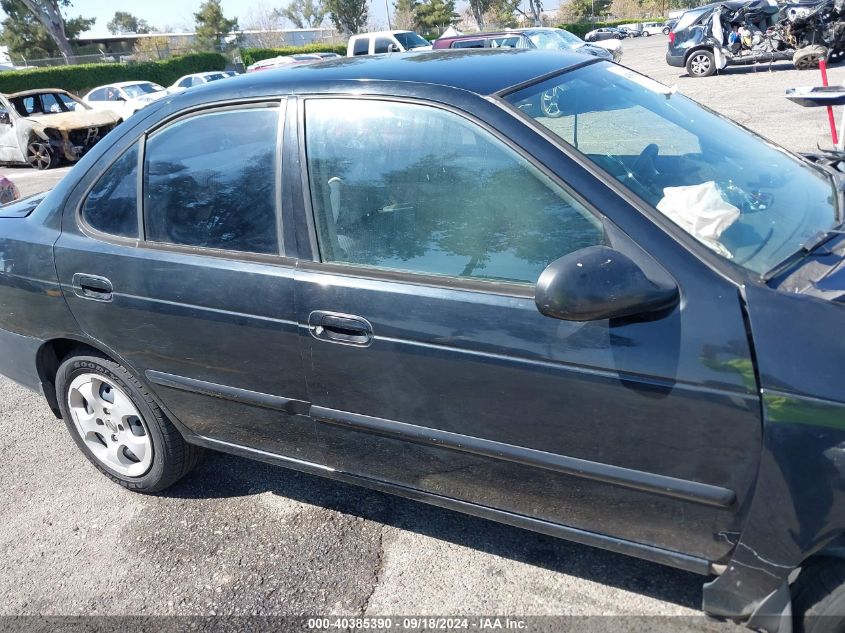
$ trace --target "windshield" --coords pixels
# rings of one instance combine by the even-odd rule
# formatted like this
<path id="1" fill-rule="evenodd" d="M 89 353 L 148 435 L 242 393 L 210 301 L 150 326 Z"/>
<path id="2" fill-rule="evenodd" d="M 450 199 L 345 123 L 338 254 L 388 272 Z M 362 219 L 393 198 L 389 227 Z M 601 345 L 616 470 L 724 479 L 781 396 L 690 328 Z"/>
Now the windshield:
<path id="1" fill-rule="evenodd" d="M 537 48 L 544 49 L 555 49 L 574 50 L 586 44 L 580 38 L 564 30 L 548 30 L 546 31 L 538 31 L 529 33 L 528 36 L 531 41 Z"/>
<path id="2" fill-rule="evenodd" d="M 415 32 L 402 32 L 394 34 L 395 39 L 400 43 L 405 50 L 409 50 L 421 47 L 427 47 L 431 45 L 430 42 L 426 40 Z"/>
<path id="3" fill-rule="evenodd" d="M 674 222 L 718 254 L 755 273 L 765 274 L 821 232 L 830 230 L 837 220 L 837 203 L 833 180 L 828 174 L 652 80 L 625 68 L 601 62 L 569 71 L 551 79 L 508 95 L 507 100 L 579 151 Z"/>
<path id="4" fill-rule="evenodd" d="M 164 90 L 164 88 L 154 83 L 140 83 L 138 84 L 128 85 L 123 87 L 123 89 L 129 98 L 134 98 Z"/>

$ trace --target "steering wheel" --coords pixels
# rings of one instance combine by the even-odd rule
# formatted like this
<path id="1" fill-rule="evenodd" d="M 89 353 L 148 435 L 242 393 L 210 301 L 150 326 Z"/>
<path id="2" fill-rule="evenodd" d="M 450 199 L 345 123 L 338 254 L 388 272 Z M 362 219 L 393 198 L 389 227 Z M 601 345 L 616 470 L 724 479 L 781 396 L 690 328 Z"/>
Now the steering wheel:
<path id="1" fill-rule="evenodd" d="M 658 146 L 654 143 L 649 143 L 642 151 L 631 167 L 631 172 L 640 180 L 645 179 L 653 181 L 655 177 L 659 175 L 655 165 L 655 161 L 658 156 L 659 150 Z"/>

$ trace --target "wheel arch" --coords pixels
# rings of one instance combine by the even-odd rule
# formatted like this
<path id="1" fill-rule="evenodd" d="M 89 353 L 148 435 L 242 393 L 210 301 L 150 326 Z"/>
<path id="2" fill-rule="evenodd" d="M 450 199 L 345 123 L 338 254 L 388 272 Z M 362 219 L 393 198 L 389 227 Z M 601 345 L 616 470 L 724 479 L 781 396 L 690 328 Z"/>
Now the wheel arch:
<path id="1" fill-rule="evenodd" d="M 694 53 L 698 51 L 704 50 L 709 52 L 715 56 L 715 52 L 713 46 L 706 44 L 697 44 L 685 52 L 683 60 L 685 66 L 688 61 L 690 56 Z"/>
<path id="2" fill-rule="evenodd" d="M 58 402 L 58 395 L 56 391 L 55 380 L 58 369 L 64 361 L 72 355 L 91 354 L 102 355 L 122 366 L 136 378 L 147 390 L 155 402 L 164 412 L 185 438 L 194 434 L 179 421 L 160 399 L 143 374 L 111 349 L 95 340 L 81 337 L 64 336 L 46 340 L 39 348 L 36 355 L 36 368 L 41 381 L 42 391 L 51 409 L 58 419 L 62 418 Z"/>

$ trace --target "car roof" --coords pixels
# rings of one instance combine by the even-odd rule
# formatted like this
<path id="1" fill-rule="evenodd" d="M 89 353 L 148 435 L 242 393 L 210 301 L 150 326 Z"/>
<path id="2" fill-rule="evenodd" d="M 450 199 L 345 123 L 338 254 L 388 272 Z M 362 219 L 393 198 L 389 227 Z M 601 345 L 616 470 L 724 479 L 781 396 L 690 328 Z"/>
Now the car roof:
<path id="1" fill-rule="evenodd" d="M 47 93 L 58 93 L 69 94 L 66 90 L 55 88 L 49 88 L 45 89 L 32 89 L 13 93 L 9 93 L 5 95 L 8 98 L 15 98 Z"/>
<path id="2" fill-rule="evenodd" d="M 438 41 L 454 41 L 465 40 L 482 39 L 513 35 L 523 35 L 524 33 L 516 29 L 510 29 L 512 30 L 507 30 L 487 32 L 480 32 L 450 36 L 438 38 Z"/>
<path id="3" fill-rule="evenodd" d="M 228 93 L 237 94 L 305 89 L 309 86 L 338 82 L 391 81 L 443 86 L 465 90 L 482 95 L 494 94 L 510 87 L 590 61 L 598 61 L 581 54 L 555 50 L 551 51 L 527 49 L 505 49 L 447 50 L 449 49 L 329 59 L 313 64 L 287 67 L 239 76 L 225 82 L 213 82 L 196 88 L 206 99 L 225 98 Z"/>
<path id="4" fill-rule="evenodd" d="M 136 81 L 130 81 L 118 82 L 102 85 L 94 89 L 112 87 L 120 88 L 133 85 L 142 84 L 152 84 L 156 83 L 151 81 L 145 80 L 134 80 Z"/>
<path id="5" fill-rule="evenodd" d="M 376 36 L 393 35 L 403 33 L 408 33 L 413 32 L 408 30 L 387 30 L 381 31 L 370 32 L 359 34 L 354 35 L 349 39 L 356 38 L 362 38 Z"/>

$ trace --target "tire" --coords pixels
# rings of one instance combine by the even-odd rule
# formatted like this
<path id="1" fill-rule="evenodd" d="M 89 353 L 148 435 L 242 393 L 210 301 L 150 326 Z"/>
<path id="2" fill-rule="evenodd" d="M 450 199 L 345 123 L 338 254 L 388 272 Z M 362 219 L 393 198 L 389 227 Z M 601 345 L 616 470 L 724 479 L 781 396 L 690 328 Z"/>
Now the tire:
<path id="1" fill-rule="evenodd" d="M 793 56 L 793 63 L 795 68 L 799 70 L 804 70 L 817 68 L 820 60 L 825 59 L 827 55 L 827 49 L 822 46 L 814 45 L 802 48 L 796 51 Z"/>
<path id="2" fill-rule="evenodd" d="M 820 557 L 812 560 L 803 566 L 798 577 L 791 587 L 792 598 L 793 626 L 796 633 L 840 633 L 845 630 L 845 560 L 827 557 Z"/>
<path id="3" fill-rule="evenodd" d="M 663 34 L 668 36 L 670 32 L 670 30 L 668 27 L 664 27 L 662 31 Z"/>
<path id="4" fill-rule="evenodd" d="M 195 467 L 203 452 L 202 448 L 188 444 L 158 406 L 143 385 L 119 364 L 101 355 L 86 353 L 69 357 L 58 369 L 55 382 L 57 397 L 64 421 L 78 447 L 102 474 L 123 487 L 141 493 L 153 493 L 161 491 L 178 481 Z"/>
<path id="5" fill-rule="evenodd" d="M 39 170 L 46 170 L 54 167 L 59 163 L 55 150 L 50 146 L 49 142 L 38 138 L 32 138 L 27 144 L 25 159 L 28 164 L 33 168 Z"/>
<path id="6" fill-rule="evenodd" d="M 650 35 L 651 34 L 647 31 L 644 31 L 642 35 L 646 37 L 649 37 Z"/>
<path id="7" fill-rule="evenodd" d="M 708 77 L 714 74 L 716 70 L 715 61 L 715 57 L 711 51 L 702 49 L 692 52 L 687 59 L 686 66 L 687 71 L 690 77 Z"/>

